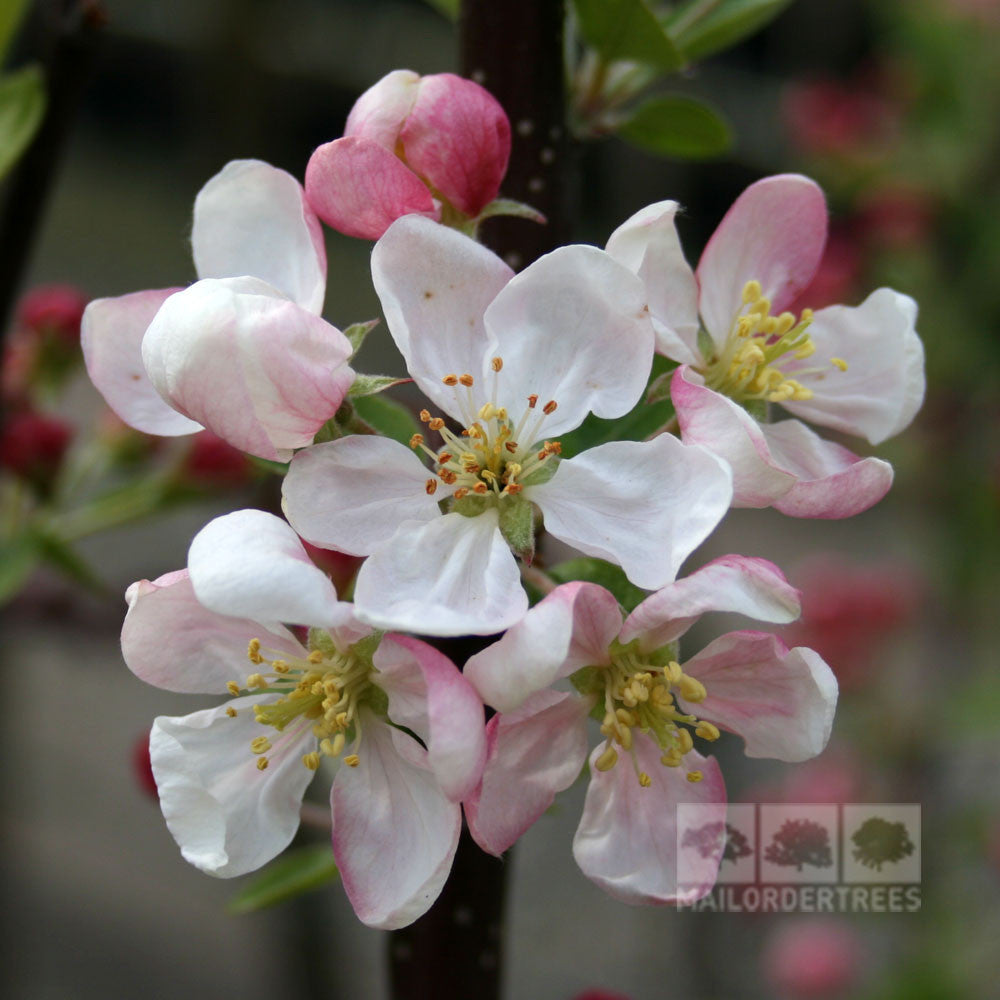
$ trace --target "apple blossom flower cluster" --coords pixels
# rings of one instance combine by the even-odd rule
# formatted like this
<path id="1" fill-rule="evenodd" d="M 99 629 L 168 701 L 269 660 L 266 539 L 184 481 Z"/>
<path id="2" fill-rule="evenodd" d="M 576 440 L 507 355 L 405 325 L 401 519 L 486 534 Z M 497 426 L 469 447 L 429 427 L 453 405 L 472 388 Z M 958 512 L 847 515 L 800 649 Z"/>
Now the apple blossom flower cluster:
<path id="1" fill-rule="evenodd" d="M 342 137 L 316 150 L 303 187 L 288 173 L 258 161 L 230 162 L 197 196 L 192 230 L 195 284 L 94 301 L 84 315 L 82 338 L 90 377 L 123 420 L 149 433 L 176 435 L 207 428 L 243 452 L 286 465 L 281 516 L 246 509 L 213 520 L 193 539 L 185 569 L 130 586 L 121 646 L 129 669 L 152 685 L 231 699 L 181 718 L 157 718 L 150 737 L 151 763 L 167 825 L 188 862 L 217 877 L 249 873 L 282 852 L 296 832 L 303 797 L 318 771 L 330 781 L 333 850 L 346 892 L 360 919 L 374 927 L 401 927 L 427 911 L 447 877 L 463 823 L 483 850 L 501 855 L 586 768 L 590 783 L 572 851 L 583 873 L 628 903 L 674 903 L 710 888 L 723 846 L 709 860 L 700 888 L 679 886 L 676 806 L 689 801 L 724 810 L 725 784 L 710 747 L 725 731 L 743 738 L 748 756 L 800 762 L 820 752 L 829 737 L 837 695 L 835 677 L 818 653 L 761 630 L 730 631 L 692 653 L 684 635 L 701 616 L 724 611 L 769 624 L 789 624 L 800 612 L 797 592 L 767 560 L 730 554 L 680 577 L 682 566 L 733 506 L 773 507 L 794 517 L 848 517 L 876 503 L 891 484 L 891 466 L 819 437 L 802 419 L 878 443 L 906 426 L 921 403 L 924 370 L 912 299 L 882 288 L 859 306 L 783 312 L 809 282 L 824 247 L 827 209 L 817 185 L 800 176 L 768 177 L 740 195 L 692 272 L 679 245 L 673 201 L 644 208 L 614 232 L 606 247 L 562 246 L 517 274 L 469 234 L 498 193 L 509 156 L 510 125 L 492 97 L 468 80 L 396 71 L 362 95 Z M 374 239 L 372 278 L 392 339 L 425 403 L 407 443 L 350 419 L 352 392 L 374 380 L 353 370 L 356 342 L 322 318 L 326 265 L 320 218 L 343 233 Z M 614 440 L 564 455 L 563 440 L 591 415 L 615 421 L 656 393 L 672 398 L 678 421 L 645 441 Z M 647 593 L 629 612 L 620 593 L 581 578 L 555 585 L 534 555 L 547 534 Z M 308 554 L 318 545 L 360 563 L 348 603 Z M 466 664 L 454 664 L 425 639 L 461 635 L 490 636 Z M 667 379 L 649 384 L 656 353 L 675 362 Z M 547 592 L 534 606 L 522 578 Z"/>

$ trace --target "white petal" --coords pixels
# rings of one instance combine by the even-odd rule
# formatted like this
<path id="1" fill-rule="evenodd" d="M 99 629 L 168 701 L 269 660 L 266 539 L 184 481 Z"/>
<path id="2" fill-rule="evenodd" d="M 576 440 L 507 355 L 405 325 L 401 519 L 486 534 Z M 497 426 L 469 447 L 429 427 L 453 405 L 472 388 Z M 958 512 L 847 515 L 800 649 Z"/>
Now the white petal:
<path id="1" fill-rule="evenodd" d="M 508 713 L 518 709 L 527 698 L 585 666 L 609 664 L 609 646 L 621 630 L 621 612 L 614 596 L 596 584 L 577 581 L 558 586 L 532 609 L 499 640 L 470 658 L 465 665 L 464 674 L 477 689 L 485 702 L 500 711 Z"/>
<path id="2" fill-rule="evenodd" d="M 192 240 L 193 257 L 199 278 L 257 277 L 271 284 L 305 309 L 317 315 L 322 312 L 326 274 L 326 256 L 321 227 L 315 214 L 305 201 L 303 188 L 292 175 L 261 160 L 232 160 L 202 188 L 195 201 Z"/>
<path id="3" fill-rule="evenodd" d="M 453 512 L 424 524 L 405 522 L 391 540 L 373 553 L 362 566 L 356 581 L 355 604 L 358 616 L 375 627 L 443 636 L 471 634 L 485 635 L 501 631 L 517 622 L 528 608 L 527 597 L 520 584 L 518 566 L 500 532 L 495 509 L 471 518 Z"/>
<path id="4" fill-rule="evenodd" d="M 129 425 L 145 433 L 166 436 L 186 435 L 201 430 L 202 426 L 180 413 L 163 400 L 152 384 L 143 364 L 141 346 L 146 330 L 164 301 L 180 289 L 169 288 L 137 292 L 114 298 L 97 299 L 90 302 L 84 312 L 81 325 L 81 345 L 89 377 L 114 412 Z"/>
<path id="5" fill-rule="evenodd" d="M 390 930 L 408 925 L 424 913 L 436 899 L 447 878 L 461 829 L 461 807 L 448 801 L 436 783 L 420 746 L 412 738 L 366 713 L 361 717 L 363 736 L 358 752 L 361 761 L 356 768 L 340 767 L 331 794 L 334 852 L 344 888 L 359 919 L 369 926 Z"/>
<path id="6" fill-rule="evenodd" d="M 683 665 L 685 672 L 701 681 L 709 694 L 697 705 L 686 705 L 685 709 L 743 737 L 749 757 L 768 757 L 791 762 L 803 761 L 821 752 L 829 739 L 837 701 L 838 688 L 835 676 L 819 655 L 812 650 L 802 647 L 789 650 L 779 638 L 771 634 L 746 631 L 723 635 Z"/>
<path id="7" fill-rule="evenodd" d="M 671 435 L 663 434 L 648 442 L 611 442 L 589 450 L 575 458 L 561 463 L 550 482 L 525 491 L 544 513 L 545 527 L 551 534 L 586 553 L 619 564 L 634 584 L 651 590 L 673 580 L 685 558 L 708 536 L 727 511 L 732 497 L 731 474 L 724 463 L 702 447 L 684 445 Z"/>
<path id="8" fill-rule="evenodd" d="M 242 683 L 253 669 L 246 656 L 250 639 L 259 638 L 264 646 L 290 656 L 305 656 L 306 652 L 292 634 L 279 625 L 264 626 L 250 619 L 221 615 L 209 610 L 197 600 L 186 569 L 169 574 L 154 581 L 143 580 L 132 584 L 126 594 L 129 607 L 122 629 L 121 642 L 124 659 L 132 672 L 149 683 L 168 690 L 189 693 L 224 693 L 228 682 Z"/>
<path id="9" fill-rule="evenodd" d="M 702 358 L 696 342 L 699 326 L 698 309 L 698 288 L 693 271 L 684 256 L 676 229 L 675 216 L 680 207 L 676 201 L 662 201 L 641 209 L 614 231 L 607 244 L 607 252 L 641 279 L 644 286 L 657 337 L 657 352 L 682 363 L 698 364 Z"/>
<path id="10" fill-rule="evenodd" d="M 304 449 L 293 458 L 283 484 L 283 510 L 296 531 L 312 543 L 356 555 L 368 555 L 392 536 L 404 520 L 431 521 L 441 516 L 435 497 L 427 494 L 426 483 L 432 473 L 413 452 L 394 440 L 373 435 L 352 435 Z"/>
<path id="11" fill-rule="evenodd" d="M 507 284 L 486 311 L 485 322 L 490 339 L 489 357 L 500 356 L 505 365 L 496 379 L 497 400 L 514 416 L 524 412 L 528 395 L 537 394 L 540 406 L 553 399 L 559 407 L 543 424 L 544 437 L 551 438 L 578 426 L 589 412 L 611 419 L 628 413 L 642 397 L 649 376 L 654 350 L 654 335 L 641 282 L 608 254 L 594 247 L 578 245 L 560 248 L 536 261 Z"/>
<path id="12" fill-rule="evenodd" d="M 274 699 L 272 694 L 237 699 L 223 706 L 178 718 L 160 717 L 155 720 L 150 739 L 151 764 L 165 820 L 185 859 L 207 873 L 221 877 L 232 877 L 255 870 L 280 853 L 290 843 L 298 827 L 302 797 L 313 775 L 300 759 L 316 745 L 309 729 L 284 736 L 254 720 L 252 705 Z M 261 772 L 249 745 L 252 738 L 262 735 L 274 738 L 272 749 L 266 753 L 270 765 Z M 226 715 L 226 707 L 234 707 L 238 713 L 234 719 Z"/>
<path id="13" fill-rule="evenodd" d="M 906 428 L 923 402 L 925 386 L 923 346 L 915 329 L 917 304 L 909 297 L 884 287 L 874 292 L 857 308 L 836 305 L 818 311 L 809 330 L 817 349 L 810 360 L 782 367 L 813 391 L 813 399 L 784 403 L 785 409 L 801 418 L 866 438 L 875 445 Z M 828 363 L 831 357 L 847 361 L 847 370 L 842 372 Z M 823 369 L 815 374 L 797 374 L 797 368 Z"/>
<path id="14" fill-rule="evenodd" d="M 499 257 L 466 236 L 422 217 L 408 216 L 394 222 L 378 242 L 372 253 L 372 277 L 393 339 L 406 361 L 407 369 L 427 398 L 464 425 L 469 419 L 465 387 L 449 388 L 440 381 L 446 374 L 473 374 L 478 384 L 474 394 L 478 405 L 489 397 L 479 398 L 484 360 L 488 360 L 488 339 L 482 319 L 487 307 L 514 274 Z"/>
<path id="15" fill-rule="evenodd" d="M 310 559 L 295 532 L 280 518 L 259 510 L 242 510 L 213 519 L 194 538 L 189 549 L 188 563 L 192 584 L 200 602 L 218 613 L 244 617 L 264 622 L 281 622 L 333 627 L 351 619 L 351 605 L 338 602 L 335 590 L 329 579 Z"/>

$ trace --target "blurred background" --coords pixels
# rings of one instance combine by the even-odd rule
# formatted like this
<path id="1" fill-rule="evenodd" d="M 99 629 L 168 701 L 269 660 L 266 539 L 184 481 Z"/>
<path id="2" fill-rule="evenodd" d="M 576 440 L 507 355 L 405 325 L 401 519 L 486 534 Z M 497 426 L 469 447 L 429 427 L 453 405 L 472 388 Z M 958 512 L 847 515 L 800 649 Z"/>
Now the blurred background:
<path id="1" fill-rule="evenodd" d="M 896 466 L 896 486 L 878 507 L 847 522 L 797 521 L 770 511 L 734 511 L 687 568 L 727 551 L 776 560 L 804 594 L 804 616 L 789 638 L 823 652 L 840 679 L 842 696 L 830 748 L 812 764 L 794 766 L 746 760 L 735 738 L 718 744 L 732 800 L 752 802 L 900 802 L 922 804 L 922 909 L 907 913 L 807 914 L 691 913 L 627 908 L 606 897 L 579 873 L 569 851 L 585 788 L 574 786 L 522 840 L 510 861 L 506 997 L 560 1000 L 598 989 L 635 1000 L 791 997 L 945 1000 L 997 996 L 1000 961 L 1000 672 L 997 661 L 1000 469 L 1000 1 L 975 0 L 796 0 L 761 32 L 671 81 L 671 88 L 709 101 L 731 123 L 733 147 L 718 159 L 663 159 L 610 137 L 581 146 L 576 240 L 599 244 L 637 208 L 668 197 L 683 202 L 682 237 L 692 262 L 733 198 L 756 177 L 792 170 L 809 173 L 827 190 L 833 221 L 827 257 L 803 304 L 855 303 L 884 283 L 917 298 L 928 367 L 928 396 L 914 426 L 878 451 Z M 235 916 L 226 907 L 242 885 L 213 880 L 183 863 L 146 786 L 141 746 L 153 715 L 188 713 L 204 703 L 145 687 L 124 668 L 117 643 L 126 585 L 182 566 L 191 536 L 215 513 L 273 503 L 276 482 L 214 440 L 153 442 L 117 423 L 71 359 L 45 395 L 45 414 L 63 430 L 25 432 L 51 465 L 27 469 L 14 444 L 5 445 L 5 504 L 46 489 L 55 462 L 77 462 L 71 494 L 102 473 L 90 441 L 125 467 L 149 463 L 159 500 L 69 520 L 71 547 L 40 567 L 19 569 L 2 619 L 4 695 L 0 703 L 5 891 L 0 978 L 4 995 L 21 1000 L 72 997 L 385 997 L 385 935 L 360 926 L 337 885 L 260 912 Z M 171 0 L 110 0 L 102 36 L 21 291 L 70 284 L 86 299 L 193 280 L 188 240 L 193 199 L 204 182 L 232 158 L 262 158 L 301 177 L 312 148 L 339 135 L 356 96 L 392 68 L 431 73 L 457 69 L 455 25 L 421 0 Z M 380 315 L 368 272 L 369 244 L 328 232 L 329 277 L 325 316 L 339 327 Z M 53 319 L 38 320 L 28 301 L 11 323 L 13 379 L 33 360 L 31 337 Z M 404 373 L 381 327 L 363 347 L 362 370 Z M 8 61 L 31 59 L 41 27 L 30 19 Z M 71 304 L 63 304 L 64 356 L 74 357 Z"/>

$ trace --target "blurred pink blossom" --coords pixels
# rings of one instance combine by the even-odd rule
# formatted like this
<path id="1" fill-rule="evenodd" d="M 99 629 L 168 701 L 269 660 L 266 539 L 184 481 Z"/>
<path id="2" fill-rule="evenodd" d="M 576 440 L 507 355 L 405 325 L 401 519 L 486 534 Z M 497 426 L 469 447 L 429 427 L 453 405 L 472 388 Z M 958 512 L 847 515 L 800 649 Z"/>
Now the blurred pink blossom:
<path id="1" fill-rule="evenodd" d="M 843 996 L 858 980 L 863 950 L 856 931 L 845 922 L 829 919 L 798 919 L 779 927 L 766 944 L 762 960 L 764 978 L 779 995 L 797 1000 L 814 1000 Z"/>

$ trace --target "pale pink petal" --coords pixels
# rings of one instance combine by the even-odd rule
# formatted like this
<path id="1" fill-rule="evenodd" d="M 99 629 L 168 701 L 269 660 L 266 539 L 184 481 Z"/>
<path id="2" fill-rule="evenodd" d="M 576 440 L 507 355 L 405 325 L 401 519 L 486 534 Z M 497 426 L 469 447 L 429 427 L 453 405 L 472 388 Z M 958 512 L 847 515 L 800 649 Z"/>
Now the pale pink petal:
<path id="1" fill-rule="evenodd" d="M 312 562 L 295 532 L 280 518 L 260 510 L 241 510 L 213 519 L 193 538 L 188 555 L 188 564 L 193 588 L 200 602 L 218 613 L 244 617 L 263 622 L 279 622 L 331 627 L 351 620 L 351 605 L 339 602 L 334 588 L 328 577 Z"/>
<path id="2" fill-rule="evenodd" d="M 391 439 L 369 435 L 352 435 L 347 437 L 313 446 L 298 453 L 292 461 L 283 484 L 283 510 L 296 531 L 313 544 L 361 556 L 369 554 L 390 538 L 404 520 L 431 521 L 440 517 L 436 496 L 428 495 L 425 486 L 432 473 L 411 450 Z"/>
<path id="3" fill-rule="evenodd" d="M 798 477 L 798 482 L 772 505 L 788 516 L 833 519 L 846 518 L 865 511 L 880 500 L 888 491 L 893 481 L 893 470 L 889 463 L 874 457 L 860 458 L 841 445 L 823 439 L 798 420 L 788 420 L 760 427 L 775 462 Z"/>
<path id="4" fill-rule="evenodd" d="M 675 216 L 680 207 L 676 201 L 662 201 L 641 209 L 615 230 L 606 246 L 607 252 L 641 279 L 644 285 L 655 332 L 657 352 L 681 363 L 698 364 L 701 360 L 697 339 L 699 326 L 698 309 L 698 288 L 693 271 L 684 256 L 676 229 Z"/>
<path id="5" fill-rule="evenodd" d="M 476 408 L 490 396 L 481 396 L 484 362 L 489 361 L 489 344 L 483 321 L 485 310 L 514 274 L 508 266 L 492 252 L 459 232 L 413 216 L 397 221 L 376 244 L 372 256 L 372 277 L 393 339 L 406 361 L 407 369 L 425 395 L 464 426 L 470 420 L 465 388 L 449 388 L 440 381 L 447 374 L 472 374 L 476 379 Z"/>
<path id="6" fill-rule="evenodd" d="M 155 719 L 150 739 L 150 759 L 164 818 L 185 859 L 206 873 L 220 877 L 232 877 L 255 870 L 279 854 L 290 843 L 298 827 L 301 801 L 314 773 L 302 764 L 302 755 L 315 748 L 316 741 L 309 728 L 281 734 L 256 722 L 251 706 L 273 700 L 273 694 L 236 699 L 223 706 L 178 718 L 162 717 Z M 258 771 L 257 758 L 250 749 L 250 740 L 261 735 L 269 736 L 274 744 L 267 754 L 269 767 Z M 239 713 L 232 719 L 225 713 L 229 706 Z"/>
<path id="7" fill-rule="evenodd" d="M 749 757 L 769 757 L 791 762 L 806 760 L 821 752 L 829 739 L 837 700 L 837 682 L 831 670 L 818 654 L 804 646 L 789 650 L 779 638 L 768 633 L 746 631 L 730 633 L 717 639 L 684 664 L 684 672 L 702 682 L 709 694 L 701 703 L 685 705 L 685 710 L 743 737 Z"/>
<path id="8" fill-rule="evenodd" d="M 409 70 L 395 70 L 383 77 L 360 96 L 351 109 L 344 130 L 344 135 L 366 138 L 391 151 L 395 150 L 402 127 L 414 104 L 420 79 L 418 74 Z"/>
<path id="9" fill-rule="evenodd" d="M 201 189 L 195 201 L 192 240 L 193 257 L 199 278 L 257 277 L 274 286 L 306 310 L 318 315 L 322 312 L 326 277 L 326 254 L 321 229 L 315 214 L 306 203 L 303 188 L 291 174 L 258 160 L 236 160 L 230 162 Z"/>
<path id="10" fill-rule="evenodd" d="M 375 627 L 443 636 L 471 634 L 484 635 L 502 631 L 517 622 L 528 609 L 527 597 L 521 586 L 517 563 L 499 529 L 497 511 L 491 510 L 471 518 L 453 512 L 426 523 L 405 522 L 391 540 L 371 554 L 360 569 L 355 588 L 355 604 L 358 616 Z"/>
<path id="11" fill-rule="evenodd" d="M 163 400 L 152 384 L 143 364 L 141 346 L 146 330 L 164 301 L 180 288 L 136 292 L 118 297 L 92 300 L 85 308 L 81 325 L 81 345 L 88 375 L 109 406 L 125 423 L 145 433 L 166 436 L 176 436 L 194 433 L 202 429 L 201 425 L 180 413 Z"/>
<path id="12" fill-rule="evenodd" d="M 591 755 L 591 778 L 581 819 L 573 844 L 573 855 L 584 874 L 613 897 L 628 904 L 661 904 L 698 899 L 711 888 L 720 858 L 710 858 L 703 871 L 678 873 L 678 806 L 685 802 L 699 806 L 697 813 L 706 822 L 725 820 L 726 793 L 722 775 L 714 758 L 702 758 L 695 750 L 687 753 L 680 767 L 664 767 L 660 762 L 661 751 L 652 739 L 642 734 L 633 743 L 638 767 L 650 776 L 651 786 L 642 788 L 627 756 L 606 772 L 593 766 L 605 745 L 598 746 Z M 687 780 L 688 771 L 701 770 L 704 779 L 695 784 Z"/>
<path id="13" fill-rule="evenodd" d="M 143 361 L 157 391 L 175 408 L 205 426 L 234 446 L 262 458 L 286 461 L 294 449 L 310 444 L 319 428 L 337 411 L 354 377 L 346 362 L 352 350 L 349 341 L 336 328 L 284 297 L 264 281 L 248 278 L 204 279 L 170 297 L 156 315 L 142 342 Z"/>
<path id="14" fill-rule="evenodd" d="M 121 634 L 122 653 L 130 670 L 146 682 L 167 690 L 188 693 L 224 693 L 228 682 L 233 681 L 241 685 L 254 669 L 247 657 L 248 642 L 257 637 L 264 647 L 290 657 L 305 656 L 306 652 L 293 635 L 280 625 L 265 626 L 250 619 L 217 614 L 202 605 L 196 597 L 186 569 L 150 581 L 144 580 L 131 584 L 126 593 L 128 608 Z"/>
<path id="15" fill-rule="evenodd" d="M 800 614 L 799 592 L 789 584 L 777 566 L 762 558 L 727 555 L 714 560 L 688 576 L 664 587 L 639 604 L 627 619 L 619 640 L 626 644 L 637 638 L 643 651 L 652 651 L 682 636 L 701 615 L 710 611 L 737 613 L 763 621 L 785 623 L 793 622 Z"/>
<path id="16" fill-rule="evenodd" d="M 413 730 L 427 746 L 429 764 L 444 794 L 454 802 L 460 801 L 473 791 L 479 783 L 486 755 L 485 721 L 482 701 L 471 684 L 445 655 L 422 641 L 401 635 L 391 634 L 382 639 L 374 658 L 374 666 L 378 672 L 373 681 L 388 695 L 390 720 Z"/>
<path id="17" fill-rule="evenodd" d="M 413 738 L 384 724 L 369 712 L 361 715 L 363 737 L 358 752 L 360 762 L 356 768 L 340 767 L 334 782 L 331 797 L 333 820 L 333 848 L 344 889 L 359 919 L 369 926 L 390 930 L 411 924 L 431 906 L 447 879 L 461 829 L 461 806 L 448 800 L 437 784 L 426 760 L 426 753 Z"/>
<path id="18" fill-rule="evenodd" d="M 506 714 L 518 709 L 526 699 L 584 666 L 609 664 L 609 646 L 621 630 L 622 616 L 617 601 L 608 591 L 596 584 L 574 581 L 557 587 L 533 608 L 498 641 L 470 658 L 463 671 L 487 704 Z"/>
<path id="19" fill-rule="evenodd" d="M 409 168 L 390 151 L 365 138 L 345 137 L 320 146 L 313 153 L 306 167 L 305 188 L 308 204 L 324 222 L 345 235 L 366 239 L 379 239 L 394 220 L 412 212 L 437 219 L 439 212 L 427 187 Z"/>
<path id="20" fill-rule="evenodd" d="M 543 485 L 530 487 L 525 494 L 542 509 L 547 531 L 583 552 L 619 564 L 634 584 L 650 590 L 673 580 L 685 558 L 703 541 L 723 517 L 732 497 L 731 475 L 726 465 L 704 448 L 683 444 L 671 435 L 663 434 L 648 442 L 609 442 L 561 463 L 552 479 Z"/>
<path id="21" fill-rule="evenodd" d="M 605 418 L 619 417 L 630 411 L 644 394 L 652 363 L 655 338 L 641 281 L 605 252 L 591 246 L 573 245 L 546 254 L 508 282 L 485 312 L 485 324 L 490 340 L 489 355 L 502 357 L 504 368 L 496 377 L 496 398 L 515 418 L 525 411 L 529 395 L 537 394 L 539 407 L 554 399 L 559 408 L 546 418 L 536 439 L 552 438 L 579 425 L 590 411 Z"/>
<path id="22" fill-rule="evenodd" d="M 467 215 L 474 217 L 496 197 L 507 168 L 511 145 L 510 125 L 504 110 L 490 93 L 476 83 L 448 73 L 425 76 L 418 83 L 416 100 L 399 136 L 408 164 L 452 204 Z"/>
<path id="23" fill-rule="evenodd" d="M 515 711 L 494 716 L 487 726 L 489 750 L 481 785 L 464 804 L 470 835 L 483 850 L 498 856 L 508 849 L 552 804 L 557 793 L 569 787 L 580 774 L 587 756 L 587 731 L 588 701 L 573 694 L 542 690 Z"/>
<path id="24" fill-rule="evenodd" d="M 925 389 L 923 346 L 915 330 L 917 306 L 912 298 L 884 287 L 872 293 L 858 308 L 836 305 L 818 311 L 809 330 L 817 349 L 810 359 L 781 367 L 814 393 L 810 400 L 784 402 L 784 407 L 795 416 L 851 434 L 863 436 L 875 445 L 901 431 L 910 423 L 922 403 Z M 831 357 L 847 362 L 846 372 L 828 363 Z"/>
<path id="25" fill-rule="evenodd" d="M 786 493 L 796 482 L 796 474 L 785 468 L 772 456 L 761 427 L 744 409 L 724 396 L 704 386 L 700 376 L 686 366 L 677 369 L 671 380 L 671 395 L 678 417 L 682 438 L 685 443 L 702 445 L 724 460 L 733 471 L 733 507 L 766 507 Z"/>
<path id="26" fill-rule="evenodd" d="M 827 211 L 822 191 L 812 180 L 797 174 L 784 174 L 765 178 L 749 186 L 733 203 L 704 250 L 696 273 L 700 287 L 700 312 L 706 327 L 716 344 L 721 347 L 741 306 L 743 286 L 750 280 L 758 280 L 776 315 L 789 305 L 810 282 L 819 264 L 826 241 Z"/>

